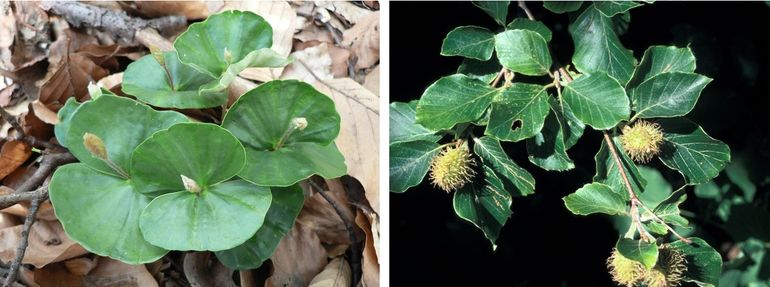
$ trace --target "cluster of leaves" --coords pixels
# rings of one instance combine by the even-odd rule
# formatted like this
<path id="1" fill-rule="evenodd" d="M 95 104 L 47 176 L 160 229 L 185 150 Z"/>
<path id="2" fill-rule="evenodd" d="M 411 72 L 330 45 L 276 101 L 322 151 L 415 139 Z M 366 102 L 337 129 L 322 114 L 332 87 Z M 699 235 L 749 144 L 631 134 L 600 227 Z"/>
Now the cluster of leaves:
<path id="1" fill-rule="evenodd" d="M 248 67 L 279 67 L 291 62 L 272 51 L 272 28 L 263 18 L 251 12 L 227 11 L 190 26 L 173 44 L 176 51 L 154 52 L 129 65 L 124 77 L 123 90 L 140 101 L 117 96 L 108 91 L 94 87 L 90 89 L 91 100 L 79 103 L 72 97 L 59 112 L 60 123 L 55 127 L 56 138 L 81 162 L 63 166 L 56 171 L 50 183 L 50 197 L 56 213 L 68 235 L 91 252 L 134 264 L 156 261 L 170 250 L 214 250 L 221 262 L 234 269 L 258 268 L 275 250 L 280 240 L 292 226 L 303 205 L 304 195 L 297 183 L 315 174 L 330 178 L 347 174 L 344 160 L 333 141 L 339 133 L 340 119 L 332 100 L 306 83 L 292 80 L 267 82 L 241 96 L 227 111 L 220 125 L 194 122 L 179 112 L 169 110 L 159 111 L 139 101 L 161 108 L 206 108 L 225 105 L 228 94 L 226 88 L 238 73 Z"/>
<path id="2" fill-rule="evenodd" d="M 613 1 L 592 3 L 574 2 L 544 2 L 544 7 L 554 13 L 571 13 L 569 31 L 575 46 L 571 61 L 575 71 L 555 63 L 549 45 L 553 33 L 544 24 L 533 19 L 517 18 L 508 23 L 509 2 L 475 2 L 500 25 L 497 31 L 475 26 L 457 27 L 446 36 L 441 51 L 444 56 L 461 56 L 465 58 L 455 74 L 441 78 L 427 88 L 419 100 L 406 103 L 392 103 L 390 107 L 390 191 L 400 193 L 422 182 L 434 159 L 447 145 L 467 142 L 480 161 L 475 179 L 454 192 L 454 208 L 458 216 L 476 225 L 494 245 L 501 228 L 510 216 L 512 198 L 532 194 L 535 189 L 535 181 L 532 175 L 506 155 L 499 142 L 525 142 L 529 161 L 540 168 L 551 171 L 564 171 L 576 167 L 567 152 L 582 136 L 586 126 L 602 132 L 605 138 L 596 156 L 596 172 L 593 181 L 564 198 L 565 206 L 576 215 L 601 213 L 633 219 L 615 246 L 619 253 L 651 269 L 656 265 L 660 248 L 675 248 L 686 256 L 688 268 L 683 280 L 704 284 L 717 284 L 722 264 L 720 255 L 701 238 L 681 239 L 665 244 L 667 234 L 675 232 L 672 226 L 687 227 L 689 221 L 681 216 L 679 206 L 686 198 L 684 186 L 675 192 L 656 189 L 661 185 L 647 185 L 646 176 L 624 151 L 620 138 L 623 129 L 645 119 L 661 129 L 663 139 L 656 157 L 666 166 L 679 172 L 689 186 L 704 183 L 717 176 L 731 159 L 728 146 L 706 134 L 701 127 L 683 117 L 693 109 L 703 88 L 712 80 L 695 72 L 696 60 L 690 49 L 667 46 L 653 46 L 647 49 L 639 62 L 618 38 L 619 31 L 627 28 L 630 9 L 644 4 L 630 1 Z M 529 76 L 524 79 L 540 83 L 514 81 L 514 74 Z"/>

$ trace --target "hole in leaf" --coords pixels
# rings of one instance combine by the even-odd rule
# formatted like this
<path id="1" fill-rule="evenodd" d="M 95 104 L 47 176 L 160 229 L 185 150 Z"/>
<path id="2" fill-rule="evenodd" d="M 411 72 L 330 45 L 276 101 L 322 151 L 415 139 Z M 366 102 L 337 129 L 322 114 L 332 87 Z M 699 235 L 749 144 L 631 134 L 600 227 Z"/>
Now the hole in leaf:
<path id="1" fill-rule="evenodd" d="M 522 127 L 523 123 L 521 120 L 517 119 L 518 120 L 513 121 L 511 128 L 511 129 L 515 131 L 516 130 Z"/>

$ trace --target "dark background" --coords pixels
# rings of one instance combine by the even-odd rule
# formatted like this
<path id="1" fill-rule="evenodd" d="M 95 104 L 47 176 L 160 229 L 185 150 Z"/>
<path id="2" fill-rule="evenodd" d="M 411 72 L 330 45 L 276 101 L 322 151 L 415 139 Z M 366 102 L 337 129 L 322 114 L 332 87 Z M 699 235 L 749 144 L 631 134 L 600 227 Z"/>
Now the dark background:
<path id="1" fill-rule="evenodd" d="M 513 215 L 503 228 L 494 252 L 482 232 L 456 215 L 452 207 L 452 196 L 424 183 L 401 194 L 390 194 L 390 281 L 393 286 L 613 286 L 604 263 L 619 236 L 606 216 L 574 216 L 564 206 L 561 198 L 590 181 L 594 171 L 594 156 L 601 140 L 600 134 L 587 128 L 582 140 L 568 152 L 579 168 L 566 172 L 545 172 L 527 161 L 524 142 L 502 145 L 515 161 L 531 172 L 537 181 L 536 194 L 523 198 L 513 198 Z M 688 117 L 701 125 L 710 135 L 727 143 L 731 148 L 733 156 L 742 153 L 765 158 L 770 155 L 768 106 L 770 75 L 768 65 L 770 8 L 763 2 L 662 2 L 631 9 L 631 25 L 620 41 L 639 59 L 649 45 L 690 45 L 697 59 L 697 72 L 715 79 L 704 91 L 695 109 Z M 444 36 L 456 26 L 473 25 L 499 29 L 493 19 L 469 2 L 439 3 L 392 2 L 390 16 L 391 101 L 408 101 L 419 98 L 426 87 L 443 76 L 453 74 L 463 59 L 459 57 L 444 57 L 439 54 Z M 558 62 L 569 63 L 574 46 L 567 29 L 570 18 L 567 14 L 558 15 L 543 9 L 541 2 L 527 2 L 537 20 L 544 22 L 554 33 L 551 44 Z M 695 231 L 717 249 L 730 239 L 721 231 L 704 225 Z M 683 185 L 680 175 L 655 161 L 648 165 L 658 169 L 675 188 Z M 508 21 L 525 15 L 513 2 L 509 9 Z M 689 199 L 684 209 L 697 209 Z M 689 198 L 693 198 L 692 188 L 688 187 Z M 697 226 L 699 218 L 690 218 Z"/>

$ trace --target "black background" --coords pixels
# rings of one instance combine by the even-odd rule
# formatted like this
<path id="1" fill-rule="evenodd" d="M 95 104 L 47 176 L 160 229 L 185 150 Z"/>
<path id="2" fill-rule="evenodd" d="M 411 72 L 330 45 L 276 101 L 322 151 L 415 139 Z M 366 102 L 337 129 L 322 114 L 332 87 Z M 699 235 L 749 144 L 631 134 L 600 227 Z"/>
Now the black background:
<path id="1" fill-rule="evenodd" d="M 565 209 L 561 198 L 590 181 L 594 171 L 594 156 L 601 140 L 600 134 L 588 129 L 579 143 L 568 152 L 579 168 L 566 172 L 545 172 L 527 161 L 523 142 L 503 145 L 510 156 L 519 164 L 530 171 L 537 180 L 536 194 L 523 198 L 514 198 L 512 217 L 503 228 L 495 252 L 480 230 L 456 216 L 452 207 L 452 196 L 423 183 L 402 194 L 390 194 L 390 281 L 393 286 L 613 286 L 604 263 L 618 236 L 609 220 L 602 216 L 574 216 Z M 734 154 L 743 152 L 766 158 L 770 152 L 768 105 L 770 77 L 768 65 L 770 8 L 763 2 L 658 2 L 631 10 L 631 27 L 620 39 L 638 60 L 649 45 L 691 46 L 698 62 L 696 71 L 715 79 L 706 88 L 694 110 L 688 117 L 701 125 L 710 135 L 727 143 Z M 392 2 L 390 6 L 390 101 L 407 101 L 418 99 L 426 87 L 442 76 L 453 74 L 463 59 L 459 57 L 444 57 L 439 55 L 444 36 L 456 26 L 473 25 L 499 29 L 491 17 L 468 2 L 438 3 Z M 568 64 L 574 47 L 567 31 L 570 16 L 554 14 L 542 8 L 541 2 L 527 2 L 536 19 L 544 22 L 555 33 L 551 45 L 559 62 Z M 696 231 L 716 248 L 729 239 L 721 231 L 704 229 Z M 683 185 L 680 175 L 654 161 L 651 166 L 661 171 L 666 179 L 676 187 Z M 514 4 L 510 6 L 508 20 L 527 16 Z M 692 199 L 692 188 L 687 189 Z"/>

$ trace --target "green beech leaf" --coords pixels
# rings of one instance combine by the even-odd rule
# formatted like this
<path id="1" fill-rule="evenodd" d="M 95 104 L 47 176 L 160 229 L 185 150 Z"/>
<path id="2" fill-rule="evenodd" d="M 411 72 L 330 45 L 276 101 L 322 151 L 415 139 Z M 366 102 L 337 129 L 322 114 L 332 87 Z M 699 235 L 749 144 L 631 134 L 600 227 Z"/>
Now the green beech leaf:
<path id="1" fill-rule="evenodd" d="M 503 226 L 512 213 L 510 207 L 512 200 L 511 195 L 506 191 L 503 183 L 490 166 L 484 165 L 484 183 L 471 183 L 467 184 L 455 192 L 453 200 L 454 209 L 457 215 L 470 222 L 483 231 L 483 232 L 493 245 L 493 249 L 496 249 L 496 241 Z"/>
<path id="2" fill-rule="evenodd" d="M 181 176 L 192 179 L 202 188 L 228 180 L 237 174 L 245 164 L 245 151 L 240 142 L 228 131 L 214 124 L 200 123 L 181 123 L 172 126 L 166 130 L 157 132 L 138 146 L 132 155 L 131 168 L 131 174 L 134 180 L 134 185 L 139 192 L 156 195 L 171 192 L 176 192 L 185 189 Z"/>
<path id="3" fill-rule="evenodd" d="M 567 103 L 574 114 L 580 121 L 591 126 L 596 129 L 600 130 L 604 130 L 612 128 L 622 120 L 627 120 L 630 113 L 629 101 L 623 88 L 618 81 L 603 73 L 598 72 L 596 73 L 579 77 L 564 87 L 563 100 Z"/>
<path id="4" fill-rule="evenodd" d="M 529 172 L 519 166 L 511 159 L 507 155 L 498 141 L 490 137 L 484 137 L 480 138 L 474 138 L 474 151 L 482 160 L 482 164 L 491 168 L 498 176 L 505 186 L 505 189 L 513 195 L 524 196 L 534 193 L 535 185 L 535 179 Z"/>
<path id="5" fill-rule="evenodd" d="M 435 135 L 435 131 L 429 130 L 415 122 L 415 118 L 417 102 L 416 100 L 408 103 L 394 102 L 390 104 L 389 125 L 389 141 L 391 144 L 401 142 L 405 142 L 421 140 L 436 142 L 442 136 Z"/>
<path id="6" fill-rule="evenodd" d="M 602 140 L 601 147 L 595 156 L 596 168 L 596 173 L 592 179 L 596 182 L 600 182 L 606 184 L 619 193 L 624 194 L 625 200 L 629 200 L 627 188 L 609 148 L 605 140 Z M 616 150 L 621 160 L 622 165 L 634 191 L 638 196 L 643 190 L 647 183 L 646 179 L 642 175 L 639 171 L 636 165 L 625 153 L 622 149 L 621 142 L 617 136 L 612 137 L 615 144 Z"/>
<path id="7" fill-rule="evenodd" d="M 627 89 L 633 88 L 655 76 L 664 73 L 673 72 L 694 73 L 696 66 L 696 59 L 689 47 L 683 48 L 678 48 L 674 46 L 651 46 L 645 52 L 640 63 L 636 68 L 631 79 L 627 85 Z"/>
<path id="8" fill-rule="evenodd" d="M 526 147 L 529 155 L 528 159 L 534 164 L 546 170 L 566 171 L 574 168 L 574 164 L 566 152 L 567 148 L 565 142 L 565 131 L 570 132 L 567 121 L 563 116 L 560 110 L 558 100 L 549 97 L 549 101 L 552 111 L 546 119 L 542 131 L 533 137 L 526 140 Z"/>
<path id="9" fill-rule="evenodd" d="M 433 159 L 441 149 L 440 145 L 434 142 L 424 141 L 395 143 L 390 145 L 390 164 L 389 173 L 390 191 L 398 193 L 404 192 L 409 188 L 418 185 L 426 175 L 429 169 Z"/>
<path id="10" fill-rule="evenodd" d="M 103 256 L 107 256 L 131 264 L 141 264 L 155 261 L 164 256 L 168 251 L 147 242 L 141 234 L 139 226 L 139 216 L 151 199 L 135 191 L 130 180 L 125 179 L 99 172 L 83 163 L 73 163 L 58 168 L 52 177 L 49 188 L 49 195 L 56 214 L 68 236 L 91 252 Z"/>
<path id="11" fill-rule="evenodd" d="M 255 269 L 259 267 L 268 259 L 272 256 L 281 240 L 291 229 L 303 206 L 304 200 L 304 195 L 302 190 L 297 184 L 286 188 L 276 187 L 271 188 L 272 200 L 263 224 L 254 235 L 244 243 L 234 248 L 216 252 L 217 258 L 226 266 L 235 270 Z"/>
<path id="12" fill-rule="evenodd" d="M 543 7 L 554 13 L 561 14 L 568 12 L 573 12 L 579 10 L 583 3 L 583 1 L 543 1 Z"/>
<path id="13" fill-rule="evenodd" d="M 687 219 L 680 215 L 679 205 L 685 201 L 687 197 L 684 188 L 682 188 L 673 193 L 659 204 L 653 209 L 653 213 L 667 223 L 684 227 L 687 227 L 689 223 Z M 643 215 L 643 220 L 647 220 L 650 219 Z"/>
<path id="14" fill-rule="evenodd" d="M 633 71 L 635 60 L 631 51 L 627 49 L 623 46 L 613 28 L 611 19 L 605 16 L 591 5 L 582 12 L 574 22 L 568 27 L 575 44 L 575 51 L 572 57 L 575 68 L 584 73 L 601 72 L 605 72 L 610 76 L 618 80 L 621 84 L 625 84 L 630 78 Z"/>
<path id="15" fill-rule="evenodd" d="M 671 186 L 661 173 L 656 169 L 644 166 L 638 166 L 639 173 L 646 181 L 643 191 L 638 197 L 646 206 L 651 207 L 657 206 L 662 202 L 671 196 L 673 191 Z"/>
<path id="16" fill-rule="evenodd" d="M 226 102 L 228 93 L 224 90 L 218 92 L 201 94 L 200 90 L 205 85 L 215 80 L 209 75 L 201 72 L 187 65 L 181 63 L 175 51 L 163 52 L 165 68 L 155 59 L 154 55 L 147 55 L 132 63 L 127 67 L 123 77 L 122 88 L 125 93 L 135 96 L 140 100 L 154 106 L 180 108 L 202 108 L 219 106 Z M 173 86 L 169 84 L 169 75 Z"/>
<path id="17" fill-rule="evenodd" d="M 551 108 L 556 114 L 560 122 L 562 131 L 564 135 L 565 148 L 568 149 L 575 145 L 582 136 L 585 128 L 585 124 L 577 118 L 570 107 L 562 102 L 550 99 Z"/>
<path id="18" fill-rule="evenodd" d="M 72 116 L 74 115 L 76 111 L 81 105 L 74 97 L 69 97 L 62 108 L 58 111 L 57 116 L 59 120 L 59 123 L 55 125 L 54 130 L 57 139 L 60 145 L 66 147 L 67 141 L 66 136 L 68 132 Z"/>
<path id="19" fill-rule="evenodd" d="M 495 98 L 492 103 L 490 113 L 489 122 L 485 130 L 485 134 L 504 141 L 519 141 L 533 136 L 540 132 L 543 126 L 546 117 L 549 111 L 548 94 L 545 88 L 539 85 L 522 83 L 514 83 L 509 87 L 505 88 L 500 95 Z"/>
<path id="20" fill-rule="evenodd" d="M 550 29 L 540 21 L 536 21 L 530 20 L 526 18 L 516 18 L 508 24 L 506 28 L 509 30 L 522 29 L 526 30 L 530 30 L 539 33 L 548 43 L 552 38 L 552 33 Z"/>
<path id="21" fill-rule="evenodd" d="M 620 238 L 615 245 L 620 254 L 629 259 L 642 263 L 647 269 L 651 269 L 657 262 L 659 252 L 657 244 L 654 242 L 650 243 L 626 238 Z"/>
<path id="22" fill-rule="evenodd" d="M 448 33 L 443 42 L 441 50 L 441 55 L 446 56 L 461 56 L 485 61 L 490 59 L 494 48 L 494 34 L 486 28 L 475 26 L 462 26 L 454 29 Z"/>
<path id="23" fill-rule="evenodd" d="M 544 75 L 548 74 L 552 63 L 552 60 L 548 50 L 547 41 L 539 33 L 528 30 L 509 30 L 495 35 L 495 50 L 501 65 L 515 72 L 533 76 Z"/>
<path id="24" fill-rule="evenodd" d="M 466 75 L 472 78 L 477 79 L 485 83 L 490 84 L 496 77 L 502 67 L 497 59 L 492 59 L 485 61 L 481 61 L 469 58 L 465 58 L 457 69 L 457 73 Z"/>
<path id="25" fill-rule="evenodd" d="M 492 88 L 488 84 L 473 78 L 460 74 L 456 74 L 449 76 L 443 77 L 427 88 L 423 94 L 416 108 L 416 122 L 431 130 L 451 129 L 455 124 L 473 121 L 479 119 L 490 104 L 494 96 L 502 91 L 499 89 Z"/>
<path id="26" fill-rule="evenodd" d="M 591 183 L 585 185 L 573 193 L 563 198 L 566 206 L 571 212 L 577 215 L 587 215 L 597 213 L 602 213 L 612 215 L 621 215 L 627 213 L 628 205 L 626 200 L 627 196 L 623 196 L 606 185 L 601 183 Z"/>
<path id="27" fill-rule="evenodd" d="M 225 76 L 231 78 L 247 67 L 280 67 L 290 62 L 268 49 L 272 46 L 273 35 L 271 25 L 260 16 L 248 11 L 229 10 L 210 16 L 204 21 L 190 25 L 187 30 L 178 37 L 174 43 L 174 48 L 178 52 L 180 61 L 216 78 Z"/>
<path id="28" fill-rule="evenodd" d="M 135 147 L 155 132 L 168 127 L 174 124 L 189 121 L 186 117 L 178 112 L 168 111 L 156 111 L 148 106 L 127 98 L 120 97 L 104 94 L 96 99 L 83 103 L 71 117 L 66 137 L 63 141 L 74 156 L 80 161 L 95 169 L 112 175 L 119 176 L 117 172 L 101 159 L 94 156 L 84 147 L 83 138 L 85 133 L 93 134 L 99 137 L 103 142 L 110 160 L 124 171 L 129 172 L 130 157 Z"/>
<path id="29" fill-rule="evenodd" d="M 706 134 L 700 126 L 684 118 L 675 118 L 673 119 L 663 119 L 656 121 L 660 124 L 664 134 L 664 141 L 659 157 L 665 165 L 680 172 L 684 177 L 688 184 L 695 184 L 704 183 L 717 176 L 725 167 L 730 160 L 730 150 L 728 146 L 722 142 L 713 138 Z"/>
<path id="30" fill-rule="evenodd" d="M 261 227 L 271 203 L 271 193 L 268 187 L 257 186 L 243 180 L 236 180 L 209 186 L 202 187 L 202 191 L 196 193 L 185 190 L 164 194 L 152 200 L 141 214 L 139 222 L 142 234 L 146 240 L 157 246 L 172 250 L 200 250 L 218 251 L 230 249 L 243 243 L 254 235 L 257 230 Z"/>
<path id="31" fill-rule="evenodd" d="M 496 22 L 502 26 L 505 26 L 506 22 L 507 22 L 508 8 L 510 1 L 474 1 L 473 4 L 480 8 L 493 18 Z"/>
<path id="32" fill-rule="evenodd" d="M 629 91 L 629 95 L 633 104 L 633 108 L 637 113 L 634 117 L 641 118 L 668 117 L 683 116 L 690 112 L 694 107 L 703 89 L 712 79 L 707 77 L 691 73 L 671 72 L 669 73 L 663 73 L 653 77 L 634 88 Z"/>
<path id="33" fill-rule="evenodd" d="M 632 1 L 600 1 L 594 3 L 596 9 L 600 11 L 604 16 L 608 17 L 612 17 L 618 14 L 623 13 L 630 10 L 630 9 L 638 7 L 642 5 L 642 4 Z"/>
<path id="34" fill-rule="evenodd" d="M 333 142 L 339 133 L 340 125 L 340 118 L 331 99 L 308 84 L 294 80 L 267 82 L 241 96 L 232 106 L 224 118 L 222 126 L 232 132 L 243 144 L 246 149 L 247 163 L 238 175 L 242 178 L 259 185 L 268 186 L 289 186 L 316 173 L 326 178 L 339 177 L 346 174 L 346 168 L 343 157 Z M 294 128 L 298 119 L 304 119 L 307 124 L 304 129 Z"/>
<path id="35" fill-rule="evenodd" d="M 681 241 L 677 241 L 670 244 L 671 247 L 683 252 L 687 261 L 687 270 L 684 274 L 686 281 L 687 279 L 701 283 L 710 284 L 716 286 L 718 285 L 722 268 L 722 257 L 717 251 L 706 243 L 703 239 L 697 238 L 688 238 L 693 242 L 689 244 Z"/>

